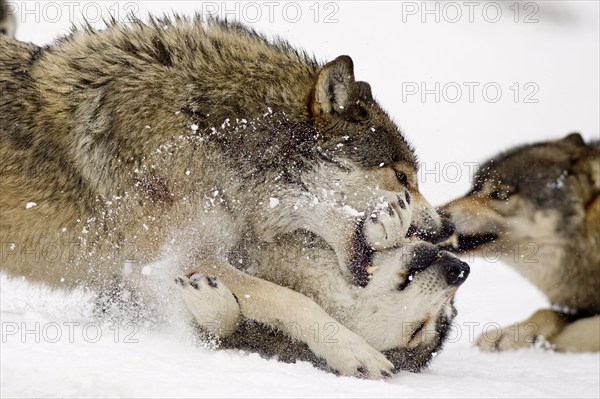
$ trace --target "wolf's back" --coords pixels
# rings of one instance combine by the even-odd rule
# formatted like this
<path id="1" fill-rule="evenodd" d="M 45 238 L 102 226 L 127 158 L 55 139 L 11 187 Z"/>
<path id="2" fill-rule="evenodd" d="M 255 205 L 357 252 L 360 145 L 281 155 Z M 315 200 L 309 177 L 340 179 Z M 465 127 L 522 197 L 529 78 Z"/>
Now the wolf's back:
<path id="1" fill-rule="evenodd" d="M 102 214 L 102 203 L 129 193 L 129 207 L 119 220 L 119 228 L 138 229 L 143 212 L 149 213 L 151 204 L 163 205 L 188 187 L 189 179 L 180 178 L 190 166 L 178 162 L 164 167 L 168 159 L 155 151 L 162 146 L 176 143 L 179 137 L 202 136 L 213 142 L 197 147 L 182 144 L 177 151 L 196 151 L 193 157 L 181 157 L 176 159 L 216 159 L 206 151 L 217 152 L 219 170 L 196 164 L 196 170 L 202 170 L 205 189 L 231 184 L 232 177 L 225 170 L 246 171 L 238 152 L 255 164 L 261 155 L 259 143 L 286 152 L 286 160 L 302 149 L 276 144 L 249 128 L 244 135 L 225 137 L 210 134 L 235 115 L 241 119 L 261 115 L 272 107 L 292 121 L 306 118 L 306 103 L 319 67 L 311 58 L 282 42 L 271 42 L 249 29 L 225 22 L 175 19 L 171 20 L 153 20 L 147 24 L 137 21 L 128 26 L 116 24 L 99 31 L 88 29 L 77 30 L 47 47 L 40 47 L 0 36 L 0 206 L 0 242 L 12 245 L 0 266 L 19 269 L 19 274 L 41 277 L 39 250 L 56 241 L 66 249 L 81 231 L 87 231 L 86 222 Z M 279 131 L 275 139 L 287 142 L 286 130 L 273 127 L 269 131 Z M 51 277 L 61 278 L 54 263 L 45 269 Z M 118 230 L 110 239 L 120 239 L 130 233 Z M 98 222 L 103 230 L 110 229 L 108 222 Z M 138 169 L 149 173 L 131 174 Z M 139 192 L 138 200 L 130 199 Z"/>

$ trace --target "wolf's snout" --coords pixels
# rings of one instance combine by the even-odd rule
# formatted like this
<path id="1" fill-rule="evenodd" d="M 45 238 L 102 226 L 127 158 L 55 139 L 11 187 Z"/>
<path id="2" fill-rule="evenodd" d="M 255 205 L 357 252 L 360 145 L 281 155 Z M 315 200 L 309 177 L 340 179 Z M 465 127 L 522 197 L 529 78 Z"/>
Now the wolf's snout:
<path id="1" fill-rule="evenodd" d="M 407 237 L 414 236 L 420 240 L 427 241 L 431 243 L 436 244 L 445 241 L 451 237 L 454 233 L 456 229 L 455 225 L 450 220 L 446 218 L 442 218 L 441 223 L 441 228 L 437 231 L 425 230 L 417 228 L 414 224 L 410 226 L 407 233 Z"/>
<path id="2" fill-rule="evenodd" d="M 468 264 L 455 257 L 447 253 L 442 255 L 441 259 L 438 261 L 442 266 L 445 273 L 447 284 L 453 286 L 457 286 L 462 284 L 466 280 L 470 273 L 470 268 Z"/>
<path id="3" fill-rule="evenodd" d="M 411 252 L 411 257 L 410 262 L 408 265 L 408 269 L 413 271 L 417 271 L 422 270 L 428 267 L 434 263 L 437 258 L 439 253 L 439 249 L 433 245 L 425 242 L 416 244 L 416 248 Z"/>
<path id="4" fill-rule="evenodd" d="M 447 240 L 455 233 L 456 229 L 456 225 L 447 218 L 442 218 L 442 228 L 439 234 L 436 238 L 436 243 L 442 242 Z"/>

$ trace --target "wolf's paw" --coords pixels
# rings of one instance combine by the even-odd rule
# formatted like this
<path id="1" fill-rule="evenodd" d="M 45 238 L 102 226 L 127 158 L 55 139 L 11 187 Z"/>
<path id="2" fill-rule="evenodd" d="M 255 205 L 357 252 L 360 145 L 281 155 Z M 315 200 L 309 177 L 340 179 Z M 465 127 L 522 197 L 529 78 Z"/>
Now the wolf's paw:
<path id="1" fill-rule="evenodd" d="M 411 223 L 412 217 L 412 209 L 407 200 L 406 196 L 402 194 L 397 195 L 390 192 L 383 200 L 366 218 L 363 229 L 366 241 L 375 250 L 383 249 L 393 247 L 404 241 Z"/>
<path id="2" fill-rule="evenodd" d="M 380 379 L 389 377 L 393 374 L 394 366 L 384 355 L 372 347 L 363 338 L 342 326 L 331 343 L 322 342 L 315 344 L 309 345 L 315 354 L 325 359 L 329 367 L 340 375 L 347 376 L 352 376 L 361 378 Z"/>
<path id="3" fill-rule="evenodd" d="M 475 344 L 481 351 L 491 352 L 513 350 L 535 346 L 545 346 L 543 336 L 538 335 L 537 327 L 531 323 L 515 323 L 509 326 L 487 328 L 478 338 Z"/>
<path id="4" fill-rule="evenodd" d="M 208 333 L 220 337 L 225 337 L 234 332 L 237 327 L 240 315 L 240 309 L 237 300 L 230 290 L 220 281 L 215 277 L 208 277 L 200 273 L 196 273 L 189 276 L 180 276 L 175 279 L 176 284 L 180 287 L 184 301 L 194 316 L 201 329 Z"/>

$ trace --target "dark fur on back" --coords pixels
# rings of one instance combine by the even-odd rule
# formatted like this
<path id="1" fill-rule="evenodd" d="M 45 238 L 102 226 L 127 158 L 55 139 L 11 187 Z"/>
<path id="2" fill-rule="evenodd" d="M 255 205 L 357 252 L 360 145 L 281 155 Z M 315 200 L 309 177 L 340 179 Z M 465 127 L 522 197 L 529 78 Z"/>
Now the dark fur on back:
<path id="1" fill-rule="evenodd" d="M 413 151 L 394 125 L 378 125 L 389 117 L 371 100 L 369 105 L 376 109 L 371 118 L 363 121 L 360 135 L 351 135 L 341 143 L 338 135 L 319 135 L 309 123 L 307 82 L 313 82 L 322 66 L 312 57 L 281 39 L 272 40 L 239 23 L 209 19 L 205 23 L 199 15 L 192 19 L 176 16 L 172 19 L 151 19 L 148 24 L 136 19 L 128 26 L 114 24 L 100 32 L 88 27 L 81 31 L 76 30 L 57 43 L 61 48 L 80 44 L 77 36 L 86 35 L 88 56 L 94 58 L 95 52 L 110 51 L 112 57 L 92 65 L 83 58 L 71 59 L 67 67 L 79 73 L 81 82 L 74 82 L 75 90 L 110 85 L 111 67 L 115 62 L 131 66 L 128 77 L 134 85 L 138 74 L 164 74 L 165 81 L 174 73 L 188 84 L 180 88 L 177 104 L 190 123 L 199 125 L 198 136 L 205 137 L 236 158 L 269 167 L 308 156 L 334 156 L 338 154 L 349 157 L 363 166 L 372 167 L 385 163 L 404 161 L 416 167 Z M 229 124 L 240 127 L 235 132 L 214 126 L 214 120 L 226 121 L 230 115 L 248 115 L 247 123 L 230 120 Z M 263 124 L 258 120 L 249 120 L 261 115 L 270 120 Z M 364 147 L 375 147 L 369 154 L 365 154 Z M 270 108 L 278 110 L 276 114 L 266 114 Z M 336 131 L 344 128 L 344 122 L 340 121 Z M 273 129 L 273 119 L 277 120 L 278 127 Z"/>

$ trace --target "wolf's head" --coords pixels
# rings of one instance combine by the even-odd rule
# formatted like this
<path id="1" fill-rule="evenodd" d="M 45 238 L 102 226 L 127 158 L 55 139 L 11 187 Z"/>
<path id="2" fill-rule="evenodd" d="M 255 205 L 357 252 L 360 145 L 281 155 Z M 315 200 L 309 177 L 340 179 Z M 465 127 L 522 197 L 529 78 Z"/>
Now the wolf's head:
<path id="1" fill-rule="evenodd" d="M 303 164 L 297 168 L 302 191 L 289 190 L 289 185 L 283 189 L 290 197 L 279 198 L 278 209 L 269 212 L 270 218 L 280 225 L 274 228 L 267 223 L 270 231 L 284 233 L 296 229 L 305 229 L 322 237 L 335 249 L 341 263 L 349 265 L 355 280 L 359 285 L 367 285 L 365 269 L 370 262 L 372 251 L 399 246 L 407 242 L 411 236 L 435 242 L 447 238 L 453 231 L 451 224 L 443 221 L 435 210 L 420 193 L 417 182 L 417 164 L 414 152 L 396 125 L 375 101 L 368 83 L 355 81 L 352 59 L 347 56 L 340 56 L 320 69 L 316 74 L 308 100 L 309 128 L 303 134 L 304 140 L 297 139 L 299 129 L 296 125 L 292 130 L 298 143 L 294 149 L 285 153 L 303 156 Z"/>
<path id="2" fill-rule="evenodd" d="M 367 186 L 375 186 L 382 190 L 402 194 L 403 199 L 412 210 L 412 232 L 434 241 L 447 234 L 449 226 L 444 226 L 438 215 L 419 192 L 416 176 L 417 170 L 417 162 L 414 150 L 405 139 L 397 126 L 373 98 L 370 85 L 365 82 L 355 82 L 352 59 L 347 56 L 340 56 L 322 68 L 318 75 L 311 98 L 311 111 L 319 131 L 323 133 L 324 139 L 321 144 L 326 154 L 340 158 L 346 165 L 349 173 L 352 167 L 368 174 L 370 182 Z M 355 188 L 357 196 L 359 190 Z"/>
<path id="3" fill-rule="evenodd" d="M 597 200 L 600 193 L 600 165 L 598 144 L 587 145 L 579 134 L 571 134 L 561 140 L 545 142 L 519 147 L 503 153 L 484 163 L 476 173 L 471 191 L 464 196 L 448 203 L 439 209 L 457 225 L 457 238 L 452 249 L 463 252 L 484 248 L 509 261 L 514 258 L 514 252 L 520 247 L 521 251 L 530 249 L 532 254 L 539 246 L 548 245 L 559 248 L 568 244 L 574 236 L 582 233 L 592 208 L 598 208 Z"/>
<path id="4" fill-rule="evenodd" d="M 454 296 L 458 288 L 467 278 L 470 272 L 469 266 L 452 255 L 428 243 L 414 243 L 401 248 L 379 251 L 374 258 L 372 267 L 376 269 L 368 286 L 360 293 L 352 310 L 353 318 L 346 322 L 350 328 L 364 338 L 372 345 L 383 352 L 398 370 L 418 371 L 427 365 L 434 355 L 440 350 L 450 331 L 452 321 L 457 313 L 453 303 Z"/>

